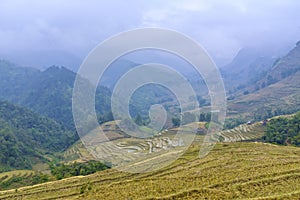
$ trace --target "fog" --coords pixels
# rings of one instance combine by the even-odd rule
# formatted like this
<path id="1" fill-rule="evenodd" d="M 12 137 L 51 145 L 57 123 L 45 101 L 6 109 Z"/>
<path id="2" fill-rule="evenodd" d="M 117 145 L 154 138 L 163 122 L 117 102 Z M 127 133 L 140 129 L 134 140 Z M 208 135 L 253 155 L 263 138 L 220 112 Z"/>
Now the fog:
<path id="1" fill-rule="evenodd" d="M 270 55 L 279 56 L 294 46 L 300 38 L 300 1 L 294 0 L 267 0 L 263 1 L 255 0 L 225 0 L 221 1 L 215 0 L 210 1 L 202 0 L 168 0 L 162 1 L 158 0 L 148 1 L 129 0 L 101 1 L 91 0 L 87 1 L 71 0 L 40 1 L 36 0 L 0 0 L 0 58 L 9 60 L 21 65 L 43 68 L 53 65 L 63 65 L 76 70 L 81 62 L 96 45 L 107 38 L 120 32 L 135 28 L 152 27 L 169 28 L 183 33 L 191 37 L 205 48 L 219 66 L 229 63 L 241 48 L 248 47 L 256 48 Z"/>

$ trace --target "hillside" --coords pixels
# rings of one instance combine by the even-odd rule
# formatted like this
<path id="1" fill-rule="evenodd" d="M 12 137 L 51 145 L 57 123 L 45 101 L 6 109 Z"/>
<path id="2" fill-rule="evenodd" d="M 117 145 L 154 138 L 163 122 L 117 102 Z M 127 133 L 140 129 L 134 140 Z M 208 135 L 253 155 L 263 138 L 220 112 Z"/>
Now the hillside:
<path id="1" fill-rule="evenodd" d="M 72 113 L 72 97 L 73 87 L 76 75 L 77 74 L 64 67 L 53 66 L 43 71 L 31 68 L 20 67 L 6 61 L 0 60 L 0 99 L 7 100 L 14 103 L 30 108 L 38 113 L 54 119 L 62 123 L 67 127 L 74 130 L 74 125 Z M 104 87 L 99 87 L 96 94 L 96 106 L 99 116 L 106 116 L 110 109 L 110 103 L 109 98 L 111 94 L 110 90 Z"/>
<path id="2" fill-rule="evenodd" d="M 75 167 L 73 170 L 72 165 L 78 165 L 77 168 L 82 164 L 89 162 L 95 158 L 86 149 L 81 142 L 77 142 L 61 154 L 60 154 L 67 165 L 58 164 L 52 174 L 52 167 L 51 170 L 52 177 L 46 174 L 37 173 L 36 171 L 27 171 L 23 173 L 23 171 L 13 171 L 5 173 L 0 173 L 0 190 L 13 188 L 45 182 L 52 180 L 53 182 L 58 177 L 71 176 L 70 172 L 78 173 Z M 229 130 L 225 130 L 219 133 L 220 137 L 219 140 L 225 142 L 224 146 L 228 145 L 227 143 L 242 141 L 255 141 L 260 140 L 265 133 L 265 131 L 269 125 L 268 122 L 266 126 L 260 122 L 258 122 L 250 125 L 244 124 Z M 124 157 L 129 158 L 138 152 L 145 151 L 142 149 L 148 149 L 145 141 L 132 138 L 130 138 L 123 133 L 116 125 L 114 121 L 108 122 L 101 125 L 105 134 L 120 148 L 128 149 L 128 153 L 123 155 Z M 113 153 L 115 150 L 108 144 L 107 146 L 105 142 L 101 145 L 97 145 L 97 148 L 101 148 L 105 152 L 109 154 Z M 172 137 L 172 135 L 178 131 L 178 128 L 173 128 L 168 130 L 163 131 L 163 135 L 162 139 L 168 137 Z M 193 148 L 200 144 L 203 139 L 203 135 L 202 132 L 197 134 L 194 144 L 192 146 Z M 159 146 L 157 146 L 159 137 L 156 137 L 152 142 L 153 150 L 158 150 Z M 194 125 L 192 124 L 187 124 L 181 129 L 188 133 Z M 206 129 L 206 122 L 199 122 L 198 125 L 201 130 Z M 120 158 L 116 155 L 109 160 L 117 163 Z M 92 141 L 95 145 L 102 139 L 92 138 Z M 149 157 L 145 156 L 144 158 L 144 162 L 148 162 Z M 291 116 L 282 116 L 281 118 L 285 119 Z M 274 120 L 279 119 L 279 117 L 275 117 L 270 123 Z M 81 189 L 87 187 L 91 187 L 83 185 Z M 57 169 L 60 173 L 57 174 Z M 150 156 L 151 159 L 155 158 Z M 83 172 L 81 168 L 80 172 Z"/>
<path id="3" fill-rule="evenodd" d="M 232 129 L 225 130 L 220 132 L 219 134 L 220 138 L 219 140 L 225 142 L 232 142 L 247 141 L 251 140 L 251 141 L 255 140 L 259 140 L 264 134 L 265 129 L 265 125 L 264 127 L 261 122 L 256 122 L 256 123 L 248 125 L 249 124 L 242 124 Z"/>
<path id="4" fill-rule="evenodd" d="M 286 78 L 292 76 L 299 71 L 300 71 L 300 40 L 293 49 L 286 55 L 282 58 L 277 60 L 274 64 L 272 68 L 267 74 L 264 79 L 263 79 L 257 83 L 261 88 L 264 88 L 265 86 L 273 84 Z"/>
<path id="5" fill-rule="evenodd" d="M 224 79 L 226 90 L 232 93 L 240 89 L 242 89 L 250 85 L 255 83 L 256 81 L 261 80 L 272 67 L 272 65 L 275 60 L 272 56 L 266 54 L 266 52 L 261 52 L 261 50 L 250 48 L 249 47 L 241 49 L 232 61 L 232 62 L 225 66 L 219 69 L 221 72 Z"/>
<path id="6" fill-rule="evenodd" d="M 115 155 L 113 156 L 108 156 L 105 161 L 109 161 L 113 164 L 119 164 L 126 158 L 134 163 L 134 158 L 138 160 L 138 154 L 142 153 L 149 152 L 151 147 L 153 152 L 159 152 L 162 148 L 166 148 L 168 145 L 163 141 L 172 141 L 174 136 L 178 130 L 184 131 L 188 135 L 195 126 L 198 126 L 198 132 L 195 141 L 199 142 L 203 141 L 204 135 L 207 130 L 207 122 L 197 122 L 184 125 L 182 128 L 172 128 L 162 131 L 158 136 L 157 134 L 154 138 L 142 139 L 133 138 L 126 135 L 118 128 L 116 128 L 116 122 L 107 122 L 101 126 L 105 135 L 116 145 L 114 146 L 109 142 L 102 141 L 99 134 L 97 138 L 90 134 L 90 139 L 85 139 L 86 145 L 90 141 L 93 143 L 92 148 L 88 147 L 89 151 L 80 141 L 73 145 L 64 152 L 63 155 L 64 160 L 68 162 L 85 162 L 89 160 L 93 160 L 95 155 L 97 155 L 100 159 L 100 155 Z M 263 137 L 266 127 L 260 121 L 251 125 L 243 124 L 231 129 L 225 130 L 218 133 L 219 137 L 219 141 L 226 142 L 255 141 L 259 141 Z M 142 154 L 143 156 L 142 160 L 148 159 L 152 154 Z M 162 153 L 155 156 L 154 154 L 152 158 L 164 156 L 163 151 Z M 120 152 L 118 148 L 124 149 L 126 152 Z M 173 148 L 174 150 L 179 149 L 175 147 L 175 141 Z M 90 153 L 96 151 L 97 154 L 92 154 Z"/>
<path id="7" fill-rule="evenodd" d="M 283 145 L 289 145 L 300 146 L 300 125 L 299 127 L 300 121 L 300 112 L 289 118 L 279 117 L 271 120 L 267 125 L 265 136 L 263 137 L 264 141 Z"/>
<path id="8" fill-rule="evenodd" d="M 241 116 L 250 120 L 259 120 L 273 116 L 290 113 L 293 113 L 300 110 L 300 45 L 298 42 L 296 47 L 290 51 L 287 55 L 277 61 L 271 70 L 267 73 L 265 77 L 248 87 L 237 92 L 228 103 L 228 114 L 233 117 L 239 117 Z"/>
<path id="9" fill-rule="evenodd" d="M 76 73 L 75 73 L 64 67 L 52 66 L 43 71 L 31 68 L 17 66 L 7 61 L 0 60 L 0 99 L 6 100 L 26 107 L 38 113 L 54 119 L 59 122 L 63 123 L 66 127 L 72 130 L 75 129 L 73 120 L 72 109 L 72 94 Z M 156 85 L 148 85 L 138 89 L 134 94 L 130 103 L 130 114 L 134 117 L 140 113 L 146 121 L 148 118 L 148 111 L 152 104 L 163 103 L 167 108 L 171 110 L 178 106 L 172 94 L 167 90 Z M 106 87 L 101 86 L 97 88 L 95 102 L 95 106 L 97 113 L 100 123 L 112 120 L 112 117 L 110 113 L 110 101 L 111 91 Z M 120 75 L 138 64 L 125 60 L 121 60 L 112 64 L 112 66 L 105 73 L 100 82 L 100 83 L 109 87 L 113 87 Z M 88 80 L 82 79 L 85 83 L 89 84 Z"/>
<path id="10" fill-rule="evenodd" d="M 36 172 L 32 170 L 16 170 L 12 171 L 6 172 L 0 174 L 0 190 L 6 190 L 8 189 L 21 187 L 25 185 L 33 185 L 38 183 L 42 183 L 51 180 L 46 175 L 39 173 Z"/>
<path id="11" fill-rule="evenodd" d="M 233 100 L 228 102 L 228 114 L 232 116 L 238 116 L 242 115 L 247 116 L 249 120 L 259 120 L 282 114 L 292 113 L 300 110 L 300 72 L 293 75 L 282 80 L 269 86 L 255 92 L 246 95 L 240 96 Z"/>
<path id="12" fill-rule="evenodd" d="M 5 171 L 13 169 L 31 169 L 36 164 L 46 162 L 56 153 L 64 150 L 75 142 L 75 133 L 67 130 L 67 128 L 52 119 L 41 116 L 31 111 L 26 108 L 20 107 L 4 101 L 0 101 L 0 171 Z"/>
<path id="13" fill-rule="evenodd" d="M 170 166 L 155 172 L 143 174 L 129 174 L 112 170 L 108 170 L 84 177 L 76 177 L 58 181 L 46 183 L 14 190 L 0 192 L 0 199 L 99 199 L 212 199 L 243 199 L 247 198 L 282 199 L 300 199 L 300 148 L 279 146 L 260 143 L 219 143 L 208 156 L 202 159 L 198 159 L 199 146 L 195 144 L 179 159 Z"/>

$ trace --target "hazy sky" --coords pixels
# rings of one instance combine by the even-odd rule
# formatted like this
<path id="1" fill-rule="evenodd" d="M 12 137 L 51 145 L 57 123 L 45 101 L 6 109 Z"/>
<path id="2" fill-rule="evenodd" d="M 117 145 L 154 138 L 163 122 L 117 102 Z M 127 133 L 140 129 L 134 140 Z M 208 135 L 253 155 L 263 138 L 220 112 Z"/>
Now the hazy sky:
<path id="1" fill-rule="evenodd" d="M 0 0 L 0 57 L 11 60 L 23 65 L 48 65 L 52 64 L 63 65 L 72 65 L 81 61 L 94 46 L 108 37 L 128 29 L 146 27 L 155 27 L 170 28 L 186 34 L 198 41 L 209 52 L 219 65 L 229 62 L 240 48 L 251 46 L 258 48 L 265 48 L 276 53 L 278 49 L 287 49 L 292 47 L 300 38 L 300 0 L 170 0 L 112 0 L 108 1 L 90 0 L 51 0 L 47 1 L 33 0 Z"/>

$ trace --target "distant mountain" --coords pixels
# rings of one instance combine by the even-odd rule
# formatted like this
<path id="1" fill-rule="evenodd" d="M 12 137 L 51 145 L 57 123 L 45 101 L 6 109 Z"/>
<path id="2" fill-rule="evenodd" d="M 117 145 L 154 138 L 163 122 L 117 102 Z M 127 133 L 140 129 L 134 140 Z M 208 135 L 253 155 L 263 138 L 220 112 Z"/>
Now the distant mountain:
<path id="1" fill-rule="evenodd" d="M 296 45 L 287 55 L 282 58 L 277 60 L 274 64 L 272 68 L 263 79 L 258 82 L 257 85 L 258 87 L 263 88 L 269 85 L 273 84 L 293 75 L 299 71 L 300 71 L 300 40 Z"/>
<path id="2" fill-rule="evenodd" d="M 43 71 L 31 68 L 20 67 L 3 60 L 0 63 L 0 99 L 7 100 L 20 105 L 25 106 L 41 114 L 54 119 L 62 123 L 67 127 L 71 129 L 75 129 L 74 125 L 72 111 L 72 94 L 74 82 L 77 74 L 64 67 L 53 66 Z M 106 115 L 110 110 L 110 97 L 111 93 L 109 89 L 104 87 L 99 87 L 96 93 L 96 103 L 97 113 L 100 115 Z"/>
<path id="3" fill-rule="evenodd" d="M 300 110 L 300 42 L 298 42 L 295 48 L 290 51 L 287 55 L 276 61 L 274 65 L 262 79 L 251 85 L 243 89 L 237 94 L 233 100 L 229 101 L 229 115 L 241 116 L 242 115 L 246 116 L 250 119 L 258 120 L 276 115 L 292 113 Z"/>
<path id="4" fill-rule="evenodd" d="M 256 49 L 250 48 L 242 48 L 238 53 L 231 63 L 225 66 L 220 69 L 223 76 L 226 88 L 229 92 L 229 90 L 233 92 L 242 88 L 244 88 L 254 83 L 264 77 L 268 71 L 272 68 L 272 65 L 275 60 L 275 58 L 260 51 Z"/>
<path id="5" fill-rule="evenodd" d="M 13 53 L 9 52 L 0 52 L 0 58 L 4 58 L 7 60 L 11 60 L 17 63 L 19 63 L 23 66 L 29 66 L 33 67 L 37 69 L 44 70 L 53 64 L 55 60 L 55 63 L 61 66 L 65 66 L 75 72 L 77 71 L 79 67 L 82 62 L 82 58 L 79 57 L 69 52 L 62 50 L 56 49 L 52 49 L 54 50 L 38 50 L 14 51 Z"/>
<path id="6" fill-rule="evenodd" d="M 121 77 L 123 75 L 128 71 L 133 68 L 139 65 L 139 64 L 136 63 L 126 59 L 118 59 L 110 65 L 104 73 L 102 77 L 101 76 L 100 84 L 103 86 L 110 87 L 108 88 L 112 89 L 116 83 Z"/>
<path id="7" fill-rule="evenodd" d="M 38 113 L 54 119 L 62 123 L 71 130 L 75 129 L 73 120 L 72 109 L 72 96 L 74 81 L 76 77 L 76 73 L 71 71 L 64 67 L 53 66 L 43 71 L 32 68 L 20 67 L 6 61 L 1 60 L 0 63 L 0 99 L 6 100 L 29 108 Z M 111 98 L 111 91 L 107 87 L 112 89 L 117 81 L 129 70 L 139 65 L 129 60 L 121 59 L 113 63 L 103 75 L 96 93 L 95 104 L 99 122 L 103 122 L 113 120 L 110 110 Z M 173 107 L 176 102 L 170 92 L 164 88 L 153 85 L 140 88 L 134 93 L 130 102 L 130 113 L 134 119 L 139 113 L 147 120 L 151 105 L 160 103 L 165 104 L 166 108 Z"/>
<path id="8" fill-rule="evenodd" d="M 193 68 L 193 67 L 190 63 L 179 56 L 166 51 L 154 49 L 144 49 L 142 50 L 133 52 L 129 54 L 124 56 L 123 59 L 129 60 L 135 63 L 143 64 L 152 63 L 157 63 L 171 67 L 176 70 L 183 75 L 186 76 L 192 73 L 193 75 L 196 71 Z"/>
<path id="9" fill-rule="evenodd" d="M 63 151 L 76 141 L 75 133 L 67 130 L 67 128 L 52 119 L 39 115 L 29 110 L 29 109 L 14 105 L 5 101 L 0 101 L 0 172 L 12 169 L 18 169 L 31 168 L 34 164 L 47 161 L 49 157 L 53 156 L 54 153 Z"/>

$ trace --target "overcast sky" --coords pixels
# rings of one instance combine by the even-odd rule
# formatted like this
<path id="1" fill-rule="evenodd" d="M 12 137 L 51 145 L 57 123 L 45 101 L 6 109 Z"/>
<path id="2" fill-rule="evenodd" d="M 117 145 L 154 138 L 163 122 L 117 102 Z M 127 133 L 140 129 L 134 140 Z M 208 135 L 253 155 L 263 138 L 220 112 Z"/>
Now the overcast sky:
<path id="1" fill-rule="evenodd" d="M 79 62 L 100 42 L 110 36 L 129 29 L 145 27 L 157 27 L 174 29 L 188 35 L 200 43 L 216 61 L 220 66 L 230 61 L 241 48 L 251 46 L 258 48 L 265 48 L 275 53 L 279 50 L 291 48 L 300 38 L 300 0 L 294 0 L 172 0 L 111 0 L 107 1 L 91 0 L 51 0 L 47 1 L 33 0 L 0 0 L 0 57 L 7 59 L 22 65 L 75 65 Z"/>

